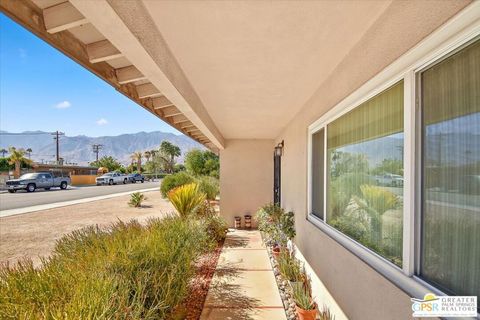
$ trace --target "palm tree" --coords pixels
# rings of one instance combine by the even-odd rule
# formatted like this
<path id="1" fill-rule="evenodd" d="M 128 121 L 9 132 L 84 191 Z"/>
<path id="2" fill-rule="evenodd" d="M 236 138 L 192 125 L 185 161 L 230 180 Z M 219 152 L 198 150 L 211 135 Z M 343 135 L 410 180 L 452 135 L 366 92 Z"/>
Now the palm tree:
<path id="1" fill-rule="evenodd" d="M 142 152 L 134 152 L 131 156 L 132 160 L 136 161 L 137 165 L 137 169 L 138 173 L 141 173 L 141 165 L 143 154 Z"/>
<path id="2" fill-rule="evenodd" d="M 31 159 L 31 153 L 34 151 L 30 148 L 28 148 L 27 150 L 26 148 L 26 152 L 27 154 L 29 159 Z"/>
<path id="3" fill-rule="evenodd" d="M 4 148 L 3 147 L 0 151 L 1 154 L 2 152 L 2 157 L 5 158 L 5 154 L 8 153 L 8 152 L 9 151 Z"/>
<path id="4" fill-rule="evenodd" d="M 161 157 L 166 164 L 169 172 L 173 174 L 175 162 L 175 157 L 177 157 L 181 155 L 181 151 L 179 147 L 167 141 L 163 141 L 161 144 L 160 149 Z"/>
<path id="5" fill-rule="evenodd" d="M 149 152 L 148 150 L 144 152 L 144 157 L 146 158 L 146 162 L 150 162 L 149 161 L 152 155 L 150 150 Z"/>
<path id="6" fill-rule="evenodd" d="M 8 159 L 10 165 L 14 164 L 15 166 L 14 177 L 17 178 L 20 176 L 21 163 L 23 162 L 24 163 L 31 164 L 32 160 L 25 158 L 26 151 L 22 149 L 17 149 L 14 147 L 10 147 L 9 150 L 10 155 Z"/>

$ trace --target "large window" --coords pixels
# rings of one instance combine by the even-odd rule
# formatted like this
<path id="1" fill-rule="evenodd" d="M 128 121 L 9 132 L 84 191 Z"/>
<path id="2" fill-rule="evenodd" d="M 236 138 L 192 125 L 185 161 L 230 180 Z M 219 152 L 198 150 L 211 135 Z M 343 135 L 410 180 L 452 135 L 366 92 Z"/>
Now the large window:
<path id="1" fill-rule="evenodd" d="M 480 37 L 472 38 L 467 35 L 464 44 L 451 51 L 453 44 L 442 44 L 443 56 L 431 57 L 423 56 L 404 67 L 401 75 L 388 70 L 373 79 L 309 127 L 309 220 L 334 239 L 402 288 L 417 293 L 419 285 L 427 292 L 480 296 Z M 380 81 L 395 82 L 391 79 L 400 79 L 389 87 Z"/>
<path id="2" fill-rule="evenodd" d="M 327 223 L 400 266 L 402 259 L 402 208 L 403 186 L 403 81 L 402 81 L 329 124 L 327 130 Z"/>
<path id="3" fill-rule="evenodd" d="M 425 71 L 421 73 L 422 149 L 422 218 L 421 261 L 420 276 L 447 292 L 455 294 L 480 296 L 480 40 L 472 44 Z"/>

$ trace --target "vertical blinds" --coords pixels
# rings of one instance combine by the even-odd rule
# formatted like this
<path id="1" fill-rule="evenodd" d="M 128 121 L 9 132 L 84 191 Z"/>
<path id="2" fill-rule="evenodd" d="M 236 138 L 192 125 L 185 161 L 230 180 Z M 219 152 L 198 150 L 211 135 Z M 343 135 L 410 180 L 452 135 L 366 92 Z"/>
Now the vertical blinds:
<path id="1" fill-rule="evenodd" d="M 404 98 L 403 89 L 403 80 L 362 104 L 353 110 L 342 116 L 328 125 L 328 148 L 339 148 L 346 145 L 354 144 L 398 133 L 403 131 L 403 120 L 404 116 L 403 111 Z"/>

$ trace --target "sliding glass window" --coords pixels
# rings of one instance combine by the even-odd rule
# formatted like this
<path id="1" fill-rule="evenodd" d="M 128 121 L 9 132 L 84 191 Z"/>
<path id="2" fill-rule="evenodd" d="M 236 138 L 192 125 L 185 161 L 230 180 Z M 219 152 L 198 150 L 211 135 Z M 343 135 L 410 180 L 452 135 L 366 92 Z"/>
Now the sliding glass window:
<path id="1" fill-rule="evenodd" d="M 403 181 L 403 150 L 404 146 L 403 125 L 403 80 L 327 125 L 327 213 L 326 222 L 333 227 L 364 245 L 400 267 L 402 266 Z"/>
<path id="2" fill-rule="evenodd" d="M 422 232 L 420 276 L 444 291 L 451 294 L 480 296 L 480 40 L 473 43 L 420 74 L 421 86 L 420 90 L 422 127 Z"/>
<path id="3" fill-rule="evenodd" d="M 311 195 L 311 213 L 317 217 L 317 218 L 324 219 L 324 175 L 325 139 L 324 130 L 323 128 L 318 131 L 312 135 L 312 159 L 311 168 L 312 172 Z"/>

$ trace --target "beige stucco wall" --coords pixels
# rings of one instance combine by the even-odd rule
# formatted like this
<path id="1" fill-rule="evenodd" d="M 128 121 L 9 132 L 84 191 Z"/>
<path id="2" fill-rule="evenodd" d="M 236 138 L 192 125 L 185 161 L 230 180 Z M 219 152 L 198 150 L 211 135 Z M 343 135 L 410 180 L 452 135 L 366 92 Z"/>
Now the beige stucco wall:
<path id="1" fill-rule="evenodd" d="M 260 206 L 272 201 L 273 195 L 273 152 L 274 144 L 273 140 L 227 140 L 225 149 L 220 151 L 220 209 L 221 213 L 226 219 L 230 226 L 233 226 L 235 216 L 242 216 L 242 226 L 243 224 L 243 215 L 248 213 L 253 215 Z"/>
<path id="2" fill-rule="evenodd" d="M 468 1 L 413 2 L 399 1 L 393 3 L 385 13 L 342 62 L 306 104 L 302 110 L 277 138 L 276 142 L 285 141 L 284 155 L 282 159 L 282 206 L 289 210 L 295 211 L 297 235 L 295 241 L 304 256 L 348 317 L 352 319 L 397 319 L 402 320 L 411 318 L 411 304 L 409 296 L 312 224 L 306 220 L 307 208 L 307 129 L 310 124 L 420 41 L 466 5 Z M 413 14 L 424 11 L 424 15 Z"/>

